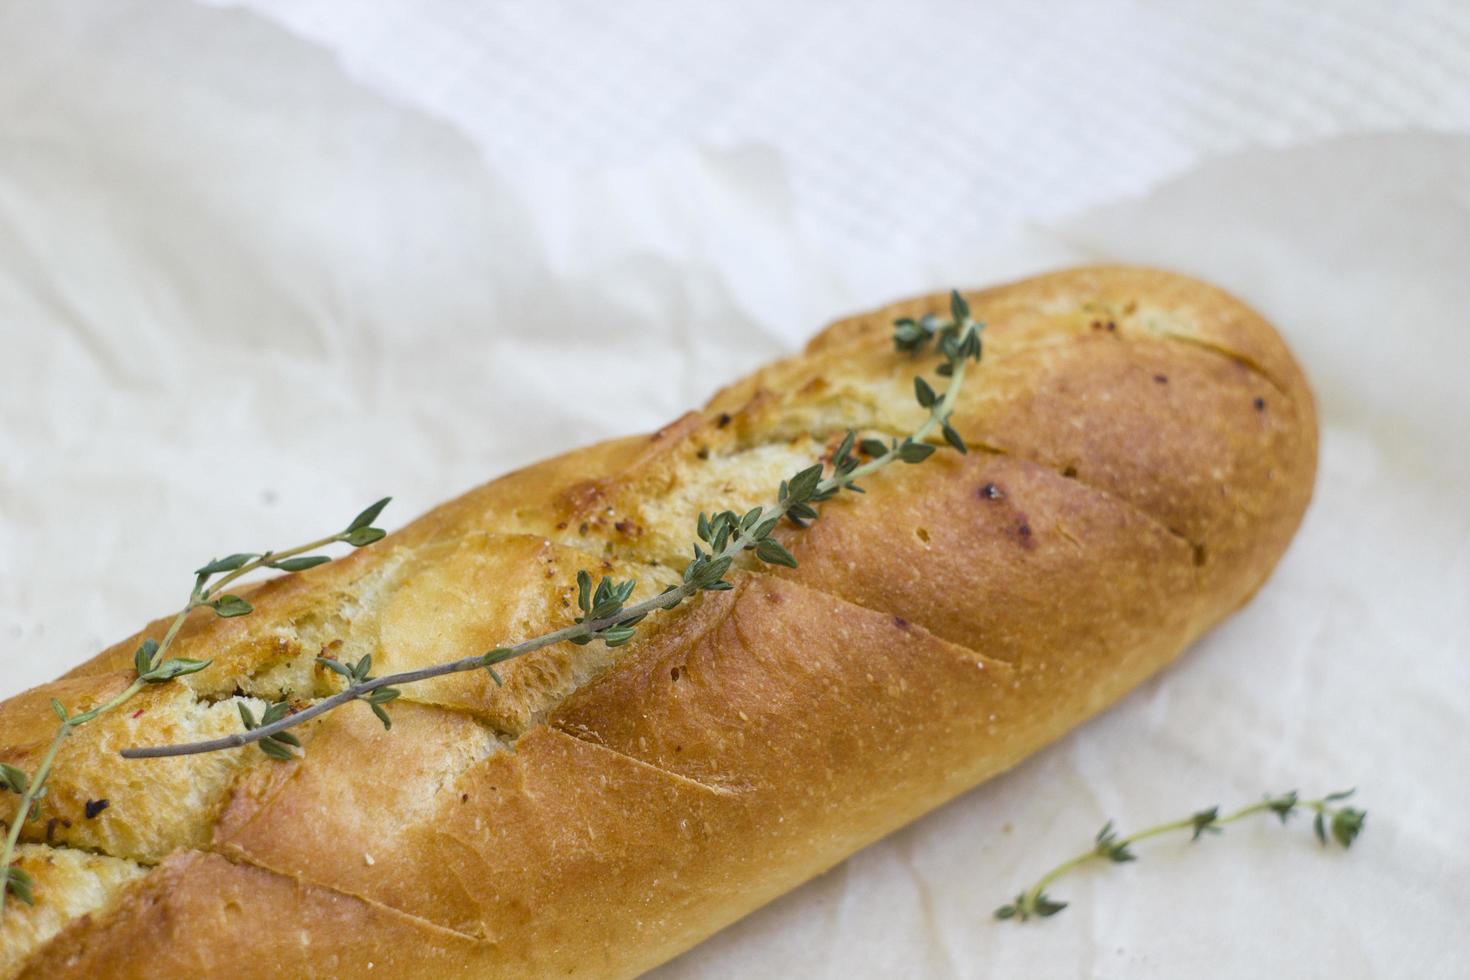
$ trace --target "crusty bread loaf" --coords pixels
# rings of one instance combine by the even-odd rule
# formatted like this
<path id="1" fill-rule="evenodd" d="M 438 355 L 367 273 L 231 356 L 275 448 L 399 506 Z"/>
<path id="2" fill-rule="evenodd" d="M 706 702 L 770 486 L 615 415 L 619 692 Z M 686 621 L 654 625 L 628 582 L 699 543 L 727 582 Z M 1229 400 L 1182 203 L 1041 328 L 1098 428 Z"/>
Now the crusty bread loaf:
<path id="1" fill-rule="evenodd" d="M 314 656 L 373 653 L 379 673 L 448 660 L 542 632 L 569 621 L 577 569 L 639 579 L 638 599 L 679 578 L 697 510 L 766 503 L 778 481 L 831 447 L 845 428 L 902 435 L 922 420 L 910 384 L 933 365 L 892 351 L 891 320 L 946 309 L 945 296 L 926 296 L 831 325 L 799 356 L 768 366 L 652 436 L 621 439 L 550 460 L 478 488 L 346 559 L 258 586 L 247 618 L 191 618 L 176 650 L 215 661 L 211 669 L 146 691 L 122 710 L 82 728 L 60 753 L 43 820 L 28 825 L 22 863 L 36 877 L 37 906 L 10 904 L 0 925 L 0 974 L 32 977 L 233 976 L 626 976 L 654 966 L 960 792 L 1016 763 L 1137 685 L 1259 588 L 1292 536 L 1310 497 L 1317 455 L 1313 398 L 1284 343 L 1258 315 L 1214 287 L 1161 271 L 1099 266 L 967 294 L 977 317 L 988 323 L 985 354 L 953 417 L 973 449 L 878 473 L 865 494 L 832 500 L 812 529 L 780 531 L 800 568 L 738 570 L 734 591 L 706 594 L 646 623 L 627 648 L 556 646 L 503 666 L 504 688 L 477 671 L 406 688 L 389 733 L 357 704 L 303 727 L 305 761 L 277 764 L 255 749 L 127 763 L 115 751 L 234 730 L 237 698 L 315 698 L 336 688 Z M 162 620 L 60 679 L 0 707 L 0 759 L 31 767 L 54 729 L 48 698 L 84 709 L 129 682 L 132 651 Z"/>

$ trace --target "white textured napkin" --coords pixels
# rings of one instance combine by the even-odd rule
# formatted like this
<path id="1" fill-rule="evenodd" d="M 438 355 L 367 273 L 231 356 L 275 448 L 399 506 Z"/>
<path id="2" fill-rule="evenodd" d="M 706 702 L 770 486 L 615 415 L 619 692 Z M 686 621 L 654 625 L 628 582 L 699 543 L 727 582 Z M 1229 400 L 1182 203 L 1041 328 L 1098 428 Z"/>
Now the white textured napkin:
<path id="1" fill-rule="evenodd" d="M 395 102 L 427 112 L 467 135 L 498 168 L 527 176 L 552 168 L 583 170 L 640 165 L 652 154 L 694 146 L 778 148 L 793 211 L 817 240 L 857 241 L 915 250 L 995 240 L 1011 222 L 1062 216 L 1147 187 L 1210 156 L 1254 146 L 1280 147 L 1356 132 L 1416 128 L 1470 130 L 1470 14 L 1463 0 L 1249 0 L 1188 4 L 1054 0 L 883 2 L 868 0 L 717 0 L 692 4 L 660 0 L 590 0 L 497 4 L 458 0 L 209 0 L 255 10 L 331 51 L 349 75 Z"/>
<path id="2" fill-rule="evenodd" d="M 1255 149 L 1191 168 L 1196 155 L 1253 142 L 1280 107 L 1273 97 L 1219 145 L 1155 154 L 1190 172 L 1141 196 L 1063 219 L 1064 205 L 1101 201 L 1100 192 L 982 191 L 1000 170 L 981 124 L 917 134 L 892 121 L 889 145 L 976 145 L 928 169 L 874 164 L 863 143 L 824 191 L 799 139 L 741 131 L 723 142 L 698 127 L 596 160 L 551 154 L 534 170 L 491 138 L 496 119 L 428 100 L 434 85 L 387 57 L 433 18 L 378 21 L 378 45 L 334 56 L 253 15 L 176 2 L 0 5 L 0 686 L 5 694 L 47 679 L 182 600 L 200 559 L 310 536 L 391 491 L 390 525 L 507 468 L 599 437 L 655 427 L 761 360 L 792 350 L 829 317 L 916 290 L 975 284 L 1066 262 L 1108 257 L 1167 265 L 1220 281 L 1276 319 L 1304 361 L 1320 397 L 1325 436 L 1318 499 L 1276 578 L 1242 614 L 1102 719 L 665 967 L 663 976 L 1454 976 L 1468 958 L 1459 914 L 1470 905 L 1470 746 L 1470 522 L 1465 365 L 1470 362 L 1470 138 L 1423 134 L 1344 137 L 1293 150 Z M 1141 849 L 1139 864 L 1079 875 L 1055 888 L 1073 907 L 1041 925 L 994 924 L 989 911 L 1113 817 L 1128 827 L 1294 787 L 1311 794 L 1355 783 L 1371 816 L 1353 853 L 1320 853 L 1305 826 L 1250 825 L 1196 846 L 1168 840 Z M 1468 90 L 1449 87 L 1468 32 L 1446 11 L 1415 27 L 1360 38 L 1383 91 L 1364 95 L 1361 72 L 1340 81 L 1351 97 L 1315 137 L 1369 124 L 1452 127 Z M 903 34 L 890 13 L 872 14 L 895 48 L 892 59 L 803 43 L 781 62 L 821 85 L 902 64 L 915 73 L 946 50 L 943 30 Z M 1033 111 L 1070 105 L 1038 68 L 1006 89 Z M 1158 91 L 1157 118 L 1199 133 L 1188 97 Z M 1354 35 L 1356 20 L 1299 15 L 1326 42 Z M 789 78 L 775 71 L 745 112 L 763 119 Z M 1117 183 L 1112 164 L 1097 168 L 1103 196 L 1150 183 L 1159 172 Z M 1053 161 L 1059 187 L 1084 183 L 1071 148 Z M 1034 147 L 1014 128 L 1018 156 L 1049 157 L 1046 116 Z M 1035 219 L 1027 233 L 998 240 L 981 232 L 1020 216 Z M 1090 112 L 1089 72 L 1056 68 Z M 1225 46 L 1247 63 L 1264 40 L 1250 32 Z M 761 45 L 725 24 L 732 55 Z M 695 71 L 712 54 L 696 46 L 681 55 Z M 465 84 L 446 57 L 444 93 Z M 605 50 L 614 66 L 644 41 Z M 1074 44 L 1067 30 L 1045 28 L 1053 46 Z M 1422 40 L 1423 59 L 1391 46 Z M 605 95 L 612 119 L 632 110 Z"/>

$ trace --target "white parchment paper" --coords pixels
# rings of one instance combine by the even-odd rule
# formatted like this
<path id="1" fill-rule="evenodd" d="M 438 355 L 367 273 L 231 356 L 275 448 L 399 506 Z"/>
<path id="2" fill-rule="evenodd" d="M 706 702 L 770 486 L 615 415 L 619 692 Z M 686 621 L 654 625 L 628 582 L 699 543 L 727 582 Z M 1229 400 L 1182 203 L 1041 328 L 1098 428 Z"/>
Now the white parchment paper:
<path id="1" fill-rule="evenodd" d="M 1141 196 L 987 243 L 937 249 L 813 236 L 780 148 L 672 146 L 630 165 L 505 176 L 457 131 L 353 82 L 322 52 L 247 14 L 165 2 L 0 6 L 0 695 L 46 680 L 181 600 L 201 558 L 310 536 L 391 491 L 393 524 L 508 468 L 594 439 L 658 426 L 757 363 L 794 349 L 828 318 L 912 291 L 985 283 L 1067 262 L 1114 259 L 1160 264 L 1214 279 L 1248 299 L 1280 324 L 1317 386 L 1325 433 L 1317 500 L 1276 577 L 1248 608 L 1100 720 L 718 936 L 661 971 L 666 978 L 764 975 L 925 977 L 1460 976 L 1470 959 L 1462 915 L 1470 905 L 1470 441 L 1470 138 L 1409 133 L 1342 138 L 1295 150 L 1246 152 L 1204 165 Z M 1143 850 L 1139 864 L 1075 876 L 1055 890 L 1074 904 L 1062 917 L 1024 928 L 991 922 L 990 911 L 1112 817 L 1128 827 L 1294 787 L 1313 794 L 1357 783 L 1371 816 L 1353 853 L 1319 852 L 1305 826 L 1250 825 L 1198 846 L 1166 840 Z"/>

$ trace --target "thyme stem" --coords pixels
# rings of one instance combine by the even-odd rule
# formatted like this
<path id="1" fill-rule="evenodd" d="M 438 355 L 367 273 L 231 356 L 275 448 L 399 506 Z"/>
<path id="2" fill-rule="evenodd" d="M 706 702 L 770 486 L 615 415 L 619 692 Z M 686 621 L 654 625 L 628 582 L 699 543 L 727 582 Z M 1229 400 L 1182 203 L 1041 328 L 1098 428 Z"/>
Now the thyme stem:
<path id="1" fill-rule="evenodd" d="M 1275 813 L 1283 823 L 1298 809 L 1315 812 L 1314 830 L 1322 845 L 1328 844 L 1329 826 L 1332 839 L 1347 849 L 1361 831 L 1366 811 L 1335 804 L 1351 795 L 1355 791 L 1347 790 L 1311 800 L 1300 800 L 1295 791 L 1277 796 L 1270 796 L 1221 816 L 1217 806 L 1198 811 L 1189 817 L 1159 824 L 1122 837 L 1114 833 L 1111 820 L 1099 831 L 1092 848 L 1061 863 L 1046 873 L 1030 888 L 1018 895 L 1014 901 L 995 910 L 996 918 L 1023 921 L 1033 917 L 1049 917 L 1066 908 L 1068 903 L 1055 901 L 1046 894 L 1046 888 L 1075 869 L 1095 861 L 1123 863 L 1137 860 L 1129 846 L 1142 841 L 1170 833 L 1189 830 L 1196 841 L 1206 833 L 1220 833 L 1223 826 L 1265 812 Z"/>
<path id="2" fill-rule="evenodd" d="M 214 739 L 183 744 L 123 749 L 120 754 L 127 759 L 146 759 L 198 754 L 239 747 L 262 740 L 324 714 L 380 688 L 412 683 L 450 674 L 485 668 L 484 654 L 476 654 L 461 659 L 367 680 L 355 684 L 298 712 L 249 730 Z M 566 627 L 507 648 L 514 653 L 495 662 L 518 657 L 553 644 L 589 634 L 619 623 L 629 618 L 676 605 L 691 593 L 685 591 L 687 584 L 672 592 L 667 592 L 630 607 L 613 616 Z"/>
<path id="3" fill-rule="evenodd" d="M 252 729 L 209 740 L 183 744 L 123 749 L 120 754 L 127 759 L 158 758 L 205 753 L 244 746 L 301 724 L 384 687 L 395 687 L 447 675 L 485 668 L 485 654 L 475 654 L 460 659 L 362 681 L 300 711 Z M 496 663 L 514 659 L 556 643 L 592 636 L 606 629 L 677 605 L 705 587 L 689 580 L 675 588 L 618 611 L 610 616 L 574 624 L 502 649 Z M 897 460 L 900 450 L 895 447 L 841 477 L 830 477 L 818 483 L 818 492 L 848 488 L 853 482 Z M 754 527 L 734 537 L 727 546 L 713 556 L 712 561 L 734 558 L 757 541 Z M 785 516 L 795 499 L 790 497 L 766 510 L 766 518 Z M 937 424 L 932 418 L 914 434 L 921 438 Z M 958 371 L 950 392 L 962 381 L 963 373 Z"/>
<path id="4" fill-rule="evenodd" d="M 267 551 L 241 567 L 225 575 L 202 590 L 195 588 L 199 600 L 206 600 L 222 591 L 225 586 L 261 567 L 274 564 L 338 542 L 346 539 L 346 532 L 323 537 L 299 546 L 278 551 Z"/>
<path id="5" fill-rule="evenodd" d="M 922 378 L 915 381 L 919 404 L 929 410 L 928 418 L 906 439 L 886 446 L 878 440 L 864 440 L 863 448 L 873 457 L 861 465 L 849 456 L 857 437 L 851 430 L 832 460 L 833 473 L 823 479 L 821 462 L 782 483 L 777 504 L 758 508 L 742 518 L 732 512 L 717 514 L 713 521 L 700 514 L 700 538 L 713 546 L 708 555 L 696 544 L 694 561 L 686 568 L 683 583 L 629 607 L 621 606 L 633 589 L 632 581 L 616 586 L 605 578 L 593 599 L 588 576 L 579 574 L 583 615 L 576 623 L 514 645 L 434 665 L 375 678 L 370 676 L 371 654 L 352 666 L 319 657 L 321 663 L 347 678 L 348 687 L 294 714 L 281 705 L 276 714 L 256 725 L 252 716 L 244 716 L 246 730 L 226 736 L 189 743 L 123 749 L 120 754 L 127 759 L 159 758 L 214 752 L 256 743 L 277 759 L 293 757 L 272 740 L 295 739 L 284 732 L 358 699 L 367 700 L 387 728 L 392 725 L 382 705 L 398 696 L 399 686 L 451 674 L 486 668 L 500 684 L 495 665 L 560 642 L 586 643 L 599 638 L 612 647 L 630 640 L 636 624 L 649 614 L 673 608 L 700 591 L 731 588 L 721 577 L 742 552 L 753 549 L 760 560 L 795 567 L 797 560 L 769 535 L 783 517 L 802 525 L 818 515 L 813 505 L 855 485 L 856 481 L 897 461 L 918 463 L 936 449 L 923 441 L 942 427 L 946 442 L 965 453 L 964 440 L 948 425 L 970 361 L 981 359 L 980 324 L 973 320 L 963 297 L 951 293 L 952 320 L 946 324 L 933 317 L 897 322 L 896 347 L 916 354 L 934 339 L 945 359 L 938 372 L 951 380 L 939 398 Z"/>
<path id="6" fill-rule="evenodd" d="M 245 600 L 223 593 L 224 587 L 250 573 L 266 567 L 294 570 L 330 560 L 323 556 L 290 561 L 310 551 L 341 541 L 360 546 L 383 537 L 383 531 L 368 526 L 387 503 L 386 498 L 364 511 L 347 530 L 291 548 L 254 555 L 240 554 L 213 561 L 195 572 L 195 583 L 183 608 L 177 613 L 160 641 L 145 640 L 134 656 L 136 679 L 111 699 L 86 711 L 73 714 L 56 699 L 51 702 L 60 722 L 56 733 L 36 769 L 28 775 L 16 767 L 0 764 L 0 787 L 20 793 L 20 800 L 9 825 L 4 847 L 0 852 L 0 915 L 11 892 L 29 905 L 33 903 L 31 876 L 14 864 L 19 838 L 26 822 L 35 818 L 61 747 L 74 730 L 126 703 L 150 683 L 162 683 L 209 666 L 210 662 L 166 657 L 191 612 L 202 606 L 212 607 L 221 618 L 247 614 L 253 609 Z"/>

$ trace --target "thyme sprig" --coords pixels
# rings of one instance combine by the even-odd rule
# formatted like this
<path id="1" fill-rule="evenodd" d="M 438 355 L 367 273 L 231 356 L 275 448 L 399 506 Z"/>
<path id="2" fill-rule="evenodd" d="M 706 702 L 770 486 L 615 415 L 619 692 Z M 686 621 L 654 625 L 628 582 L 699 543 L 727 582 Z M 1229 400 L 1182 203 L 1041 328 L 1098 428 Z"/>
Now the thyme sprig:
<path id="1" fill-rule="evenodd" d="M 199 608 L 211 608 L 220 619 L 247 615 L 254 609 L 246 599 L 225 591 L 226 587 L 260 568 L 294 572 L 329 562 L 330 556 L 308 553 L 339 542 L 360 548 L 381 539 L 386 532 L 372 525 L 392 498 L 383 498 L 360 512 L 344 530 L 295 547 L 254 553 L 236 553 L 209 562 L 194 571 L 195 580 L 186 603 L 173 620 L 161 640 L 145 639 L 134 653 L 134 680 L 114 697 L 88 710 L 74 713 L 56 698 L 49 702 L 59 721 L 56 733 L 35 771 L 28 773 L 13 765 L 0 763 L 0 793 L 12 792 L 21 796 L 8 825 L 8 832 L 0 860 L 0 913 L 10 893 L 27 904 L 34 903 L 34 882 L 27 872 L 13 863 L 23 824 L 40 818 L 41 803 L 48 791 L 47 783 L 62 744 L 78 728 L 124 704 L 150 684 L 160 684 L 207 668 L 212 661 L 167 656 L 189 614 Z M 249 709 L 241 704 L 241 717 L 250 725 Z M 293 745 L 295 737 L 287 735 L 282 741 Z M 272 742 L 273 747 L 285 751 L 282 745 Z"/>
<path id="2" fill-rule="evenodd" d="M 1131 846 L 1143 840 L 1173 832 L 1189 831 L 1192 843 L 1207 834 L 1221 834 L 1223 826 L 1257 814 L 1270 812 L 1278 816 L 1283 825 L 1299 810 L 1314 812 L 1313 829 L 1319 843 L 1326 847 L 1331 839 L 1346 850 L 1363 830 L 1366 811 L 1337 804 L 1353 795 L 1354 789 L 1329 794 L 1319 799 L 1301 800 L 1296 791 L 1269 797 L 1222 816 L 1218 805 L 1197 811 L 1184 818 L 1148 828 L 1126 836 L 1118 836 L 1110 819 L 1096 835 L 1092 848 L 1060 864 L 1047 873 L 1031 888 L 1018 894 L 1012 902 L 998 908 L 994 914 L 996 919 L 1024 921 L 1034 917 L 1047 918 L 1065 909 L 1069 903 L 1052 899 L 1045 891 L 1053 882 L 1081 866 L 1094 862 L 1128 863 L 1137 860 Z"/>
<path id="3" fill-rule="evenodd" d="M 966 300 L 957 291 L 951 293 L 951 321 L 931 317 L 895 321 L 895 348 L 917 355 L 934 341 L 943 359 L 936 372 L 950 380 L 941 396 L 921 377 L 914 382 L 916 399 L 929 415 L 907 438 L 884 441 L 848 431 L 828 462 L 817 461 L 780 483 L 775 504 L 758 506 L 741 515 L 729 510 L 698 516 L 693 556 L 682 572 L 682 582 L 631 606 L 626 604 L 636 588 L 636 580 L 615 581 L 605 576 L 595 585 L 586 570 L 577 574 L 577 603 L 581 614 L 568 626 L 522 642 L 455 660 L 376 678 L 370 677 L 361 662 L 351 669 L 332 661 L 321 661 L 348 680 L 346 688 L 296 713 L 285 713 L 228 736 L 178 745 L 123 749 L 122 755 L 133 760 L 213 752 L 259 742 L 263 749 L 287 730 L 359 699 L 368 702 L 386 728 L 392 726 L 386 705 L 403 685 L 455 673 L 486 669 L 496 684 L 504 683 L 495 666 L 565 640 L 582 645 L 598 640 L 613 648 L 629 642 L 647 615 L 674 608 L 696 593 L 734 588 L 725 577 L 736 559 L 749 550 L 759 562 L 795 568 L 798 560 L 772 535 L 783 519 L 803 529 L 818 517 L 817 505 L 844 491 L 863 492 L 857 481 L 895 462 L 915 464 L 927 459 L 938 447 L 925 441 L 938 429 L 947 443 L 962 454 L 968 447 L 950 422 L 970 361 L 980 361 L 982 324 L 973 319 Z M 276 743 L 267 752 L 275 758 L 293 758 L 288 747 Z"/>

